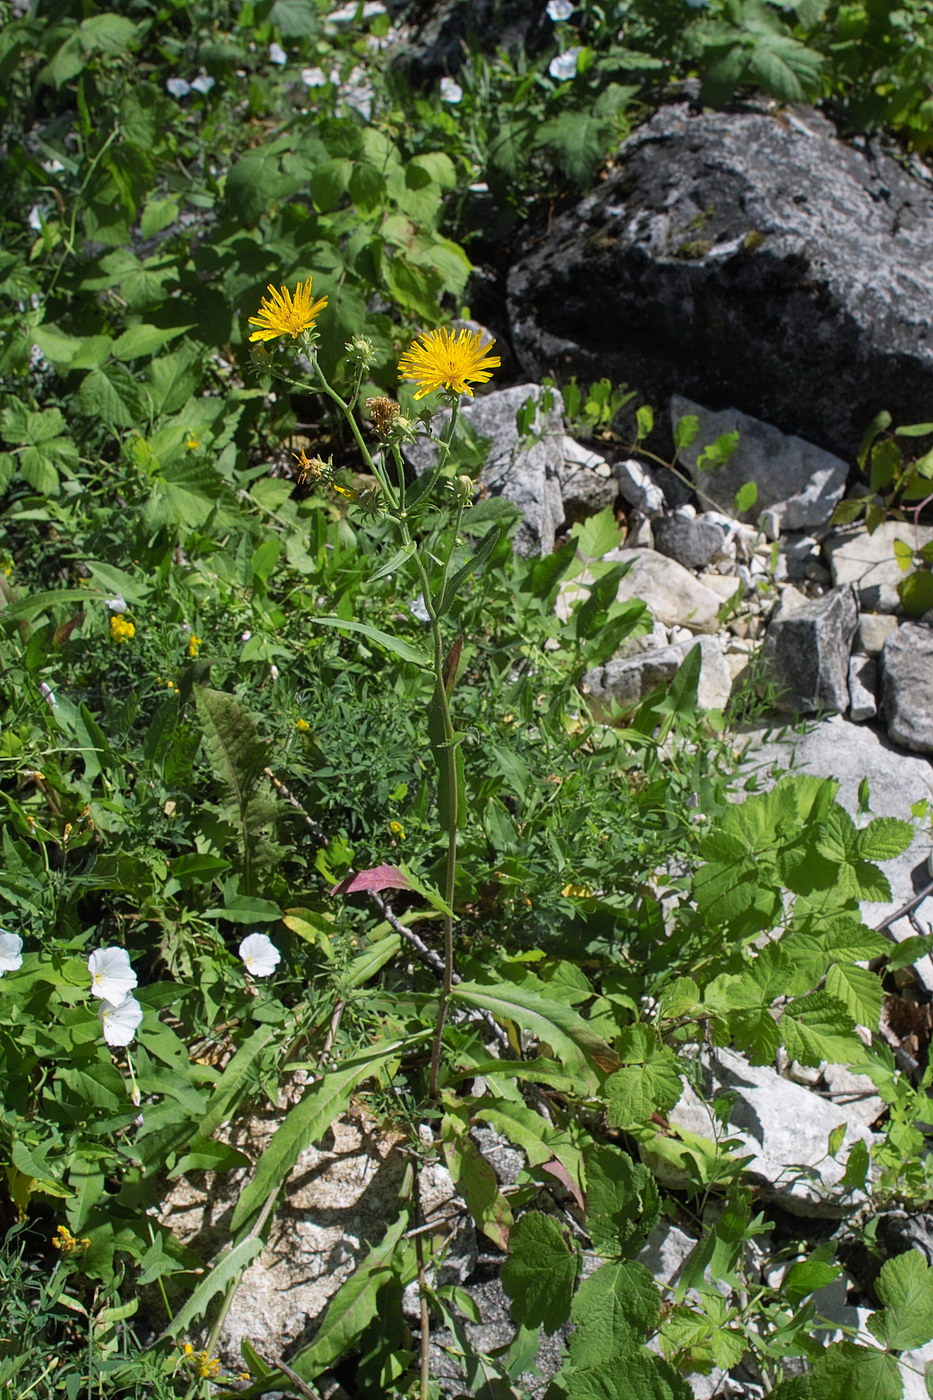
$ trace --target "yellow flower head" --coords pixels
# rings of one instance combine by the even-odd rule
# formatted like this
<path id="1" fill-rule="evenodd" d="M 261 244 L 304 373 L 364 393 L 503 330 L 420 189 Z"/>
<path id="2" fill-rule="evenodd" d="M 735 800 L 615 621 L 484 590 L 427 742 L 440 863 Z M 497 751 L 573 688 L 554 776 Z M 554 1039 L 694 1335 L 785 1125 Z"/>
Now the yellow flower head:
<path id="1" fill-rule="evenodd" d="M 192 633 L 189 638 L 187 646 L 187 655 L 191 658 L 197 657 L 202 642 L 201 638 Z"/>
<path id="2" fill-rule="evenodd" d="M 300 281 L 293 295 L 284 285 L 278 291 L 270 284 L 267 288 L 268 296 L 262 298 L 258 315 L 247 318 L 250 324 L 258 328 L 249 335 L 250 342 L 267 341 L 283 335 L 289 335 L 295 338 L 312 329 L 317 317 L 327 304 L 327 296 L 312 301 L 312 277 L 305 282 Z"/>
<path id="3" fill-rule="evenodd" d="M 388 823 L 388 829 L 391 834 L 402 840 L 406 838 L 405 830 L 400 822 L 393 820 Z"/>
<path id="4" fill-rule="evenodd" d="M 472 397 L 473 392 L 468 383 L 485 383 L 492 377 L 491 371 L 501 365 L 500 357 L 487 355 L 495 340 L 482 343 L 482 332 L 463 329 L 455 333 L 444 328 L 422 334 L 400 358 L 398 367 L 400 379 L 410 379 L 420 386 L 414 397 L 419 400 L 433 390 L 442 388 L 457 394 L 466 393 Z"/>
<path id="5" fill-rule="evenodd" d="M 135 626 L 125 618 L 123 614 L 111 615 L 110 622 L 110 634 L 113 641 L 120 643 L 128 641 L 135 636 Z"/>
<path id="6" fill-rule="evenodd" d="M 89 1238 L 76 1238 L 66 1226 L 59 1225 L 56 1232 L 56 1236 L 52 1238 L 52 1245 L 63 1253 L 69 1254 L 86 1251 L 90 1246 L 91 1242 Z"/>
<path id="7" fill-rule="evenodd" d="M 308 721 L 303 718 L 296 719 L 295 726 L 296 730 L 301 733 L 306 733 L 310 732 L 311 727 Z"/>

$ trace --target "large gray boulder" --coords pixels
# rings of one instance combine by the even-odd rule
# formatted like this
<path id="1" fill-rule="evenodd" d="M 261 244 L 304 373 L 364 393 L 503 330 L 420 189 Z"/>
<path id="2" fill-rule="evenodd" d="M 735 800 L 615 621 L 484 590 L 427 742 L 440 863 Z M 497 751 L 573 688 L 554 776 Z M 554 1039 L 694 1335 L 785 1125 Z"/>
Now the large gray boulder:
<path id="1" fill-rule="evenodd" d="M 626 382 L 659 407 L 676 391 L 713 408 L 734 407 L 842 455 L 854 454 L 866 424 L 883 407 L 905 424 L 928 418 L 933 392 L 933 278 L 933 191 L 869 141 L 857 148 L 838 139 L 832 126 L 812 109 L 711 112 L 680 103 L 664 107 L 623 144 L 618 169 L 579 204 L 554 218 L 546 231 L 530 228 L 523 252 L 510 271 L 508 300 L 513 346 L 529 378 L 548 372 Z"/>

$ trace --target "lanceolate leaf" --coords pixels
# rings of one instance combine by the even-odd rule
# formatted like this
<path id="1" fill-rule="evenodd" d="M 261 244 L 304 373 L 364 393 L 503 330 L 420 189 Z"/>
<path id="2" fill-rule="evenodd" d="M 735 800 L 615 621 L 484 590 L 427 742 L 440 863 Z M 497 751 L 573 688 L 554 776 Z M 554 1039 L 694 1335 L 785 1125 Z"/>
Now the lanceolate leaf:
<path id="1" fill-rule="evenodd" d="M 408 1211 L 402 1210 L 395 1222 L 389 1227 L 379 1245 L 372 1249 L 358 1268 L 332 1298 L 320 1328 L 313 1342 L 296 1356 L 290 1364 L 292 1369 L 305 1380 L 311 1380 L 333 1365 L 353 1344 L 377 1314 L 379 1291 L 395 1276 L 403 1287 L 415 1274 L 413 1245 L 403 1243 L 402 1238 L 409 1225 Z"/>
<path id="2" fill-rule="evenodd" d="M 427 653 L 406 642 L 400 638 L 364 623 L 328 616 L 318 616 L 314 620 L 316 624 L 359 633 L 405 660 L 413 663 L 425 669 L 430 669 L 432 664 L 431 659 Z"/>
<path id="3" fill-rule="evenodd" d="M 260 1237 L 248 1237 L 243 1240 L 218 1262 L 213 1265 L 178 1312 L 173 1316 L 164 1334 L 171 1337 L 183 1335 L 197 1319 L 202 1316 L 214 1297 L 221 1293 L 240 1276 L 242 1272 L 263 1248 L 264 1242 Z"/>
<path id="4" fill-rule="evenodd" d="M 500 1189 L 498 1179 L 491 1163 L 487 1161 L 469 1135 L 469 1127 L 466 1113 L 450 1112 L 444 1115 L 441 1128 L 442 1149 L 451 1175 L 477 1226 L 496 1246 L 504 1251 L 509 1248 L 509 1232 L 513 1224 L 512 1212 Z"/>
<path id="5" fill-rule="evenodd" d="M 609 1045 L 593 1032 L 584 1019 L 569 1007 L 543 997 L 534 991 L 517 986 L 506 985 L 495 990 L 464 981 L 453 989 L 451 1000 L 487 1011 L 501 1021 L 514 1023 L 550 1047 L 567 1068 L 582 1072 L 587 1070 L 589 1061 L 604 1067 L 612 1067 L 615 1054 Z M 581 1090 L 586 1087 L 581 1080 Z"/>
<path id="6" fill-rule="evenodd" d="M 354 1089 L 384 1062 L 396 1056 L 404 1046 L 402 1041 L 380 1044 L 363 1054 L 348 1060 L 338 1069 L 324 1076 L 287 1115 L 259 1159 L 253 1176 L 238 1200 L 230 1226 L 235 1230 L 247 1223 L 261 1207 L 270 1193 L 282 1187 L 301 1152 L 319 1140 L 346 1106 Z"/>

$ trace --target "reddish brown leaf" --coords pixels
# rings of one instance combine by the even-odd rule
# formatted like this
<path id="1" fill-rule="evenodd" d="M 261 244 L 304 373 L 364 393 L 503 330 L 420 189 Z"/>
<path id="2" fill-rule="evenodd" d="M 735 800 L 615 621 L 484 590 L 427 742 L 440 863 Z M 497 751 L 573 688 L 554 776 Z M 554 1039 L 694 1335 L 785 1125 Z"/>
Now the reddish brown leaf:
<path id="1" fill-rule="evenodd" d="M 386 888 L 411 889 L 410 883 L 402 871 L 394 866 L 384 864 L 367 870 L 349 874 L 331 889 L 330 895 L 349 894 L 364 891 L 373 891 L 378 892 Z"/>

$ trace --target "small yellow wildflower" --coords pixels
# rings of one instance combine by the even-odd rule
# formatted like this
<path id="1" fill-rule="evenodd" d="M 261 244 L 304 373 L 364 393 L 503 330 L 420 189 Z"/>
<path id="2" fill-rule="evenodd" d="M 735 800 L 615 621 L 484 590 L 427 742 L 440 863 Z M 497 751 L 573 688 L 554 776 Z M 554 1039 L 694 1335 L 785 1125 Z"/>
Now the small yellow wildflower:
<path id="1" fill-rule="evenodd" d="M 267 341 L 283 335 L 289 335 L 296 338 L 313 328 L 317 317 L 327 304 L 327 296 L 312 301 L 312 277 L 305 282 L 300 281 L 293 295 L 284 285 L 277 291 L 271 284 L 267 287 L 268 297 L 262 298 L 258 315 L 247 318 L 250 324 L 258 328 L 249 335 L 250 342 Z"/>
<path id="2" fill-rule="evenodd" d="M 76 1238 L 66 1226 L 59 1225 L 51 1242 L 53 1246 L 64 1254 L 83 1252 L 89 1248 L 91 1243 L 90 1238 Z"/>
<path id="3" fill-rule="evenodd" d="M 295 723 L 296 730 L 300 733 L 306 733 L 310 732 L 311 727 L 308 721 L 303 718 L 299 718 Z"/>
<path id="4" fill-rule="evenodd" d="M 210 1357 L 209 1353 L 205 1351 L 196 1351 L 191 1343 L 185 1343 L 182 1349 L 183 1355 L 195 1371 L 197 1375 L 203 1378 L 212 1378 L 217 1376 L 221 1369 L 221 1364 L 218 1359 Z"/>
<path id="5" fill-rule="evenodd" d="M 561 893 L 564 897 L 575 897 L 586 898 L 591 896 L 593 892 L 589 886 L 581 884 L 569 883 L 562 888 Z"/>
<path id="6" fill-rule="evenodd" d="M 187 646 L 187 655 L 191 658 L 197 657 L 202 642 L 201 638 L 192 633 L 189 638 Z"/>
<path id="7" fill-rule="evenodd" d="M 128 621 L 123 614 L 115 614 L 110 617 L 110 633 L 113 641 L 119 643 L 126 642 L 135 636 L 135 627 L 133 623 Z"/>
<path id="8" fill-rule="evenodd" d="M 186 435 L 185 442 L 186 448 L 190 451 L 196 450 L 200 445 L 200 440 L 194 432 L 188 432 Z"/>
<path id="9" fill-rule="evenodd" d="M 406 834 L 404 828 L 400 822 L 394 820 L 388 823 L 388 829 L 391 834 L 398 837 L 401 840 L 406 839 Z"/>
<path id="10" fill-rule="evenodd" d="M 482 332 L 463 329 L 455 334 L 446 328 L 422 334 L 401 357 L 398 364 L 399 378 L 412 380 L 420 386 L 414 397 L 417 401 L 433 390 L 444 388 L 452 393 L 474 395 L 469 383 L 483 383 L 490 380 L 492 370 L 501 366 L 501 358 L 487 354 L 495 343 L 493 339 L 482 344 Z"/>

